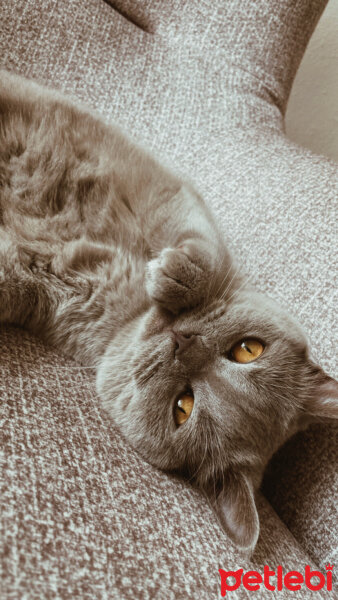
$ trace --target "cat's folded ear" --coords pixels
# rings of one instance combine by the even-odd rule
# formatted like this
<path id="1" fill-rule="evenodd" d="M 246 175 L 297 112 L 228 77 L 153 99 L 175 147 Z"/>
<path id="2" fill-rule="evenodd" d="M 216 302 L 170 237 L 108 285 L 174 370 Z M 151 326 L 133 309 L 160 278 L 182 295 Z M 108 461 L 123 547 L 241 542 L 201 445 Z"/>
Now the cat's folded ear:
<path id="1" fill-rule="evenodd" d="M 255 503 L 253 487 L 249 478 L 245 475 L 241 473 L 234 473 L 230 472 L 225 479 L 223 488 L 217 497 L 214 506 L 219 519 L 224 530 L 238 547 L 249 552 L 253 551 L 259 535 L 259 519 Z"/>
<path id="2" fill-rule="evenodd" d="M 306 403 L 305 407 L 307 414 L 311 417 L 313 421 L 331 419 L 338 419 L 338 382 L 324 372 L 322 368 L 311 363 L 312 371 L 311 388 Z"/>

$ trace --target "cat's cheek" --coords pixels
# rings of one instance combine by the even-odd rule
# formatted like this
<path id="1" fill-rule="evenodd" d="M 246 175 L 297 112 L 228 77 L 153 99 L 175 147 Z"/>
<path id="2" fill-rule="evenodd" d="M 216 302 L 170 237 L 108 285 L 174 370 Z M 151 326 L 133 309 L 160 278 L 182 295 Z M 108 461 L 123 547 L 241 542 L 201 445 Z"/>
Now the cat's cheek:
<path id="1" fill-rule="evenodd" d="M 103 406 L 109 415 L 118 423 L 126 412 L 133 393 L 133 381 L 130 375 L 130 366 L 128 356 L 117 342 L 112 342 L 101 360 L 97 370 L 96 381 L 96 388 Z"/>

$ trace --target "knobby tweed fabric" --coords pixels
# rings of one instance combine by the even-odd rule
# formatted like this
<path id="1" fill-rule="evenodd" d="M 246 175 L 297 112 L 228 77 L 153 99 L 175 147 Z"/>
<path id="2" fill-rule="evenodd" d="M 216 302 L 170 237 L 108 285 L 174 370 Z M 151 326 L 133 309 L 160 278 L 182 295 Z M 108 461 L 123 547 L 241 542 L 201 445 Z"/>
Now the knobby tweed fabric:
<path id="1" fill-rule="evenodd" d="M 117 0 L 110 4 L 101 0 L 21 0 L 0 3 L 0 66 L 59 89 L 94 108 L 108 120 L 117 122 L 130 134 L 194 182 L 215 213 L 230 248 L 250 280 L 298 316 L 310 337 L 314 358 L 332 375 L 336 376 L 334 350 L 338 343 L 335 325 L 335 253 L 338 186 L 338 165 L 295 145 L 285 137 L 283 119 L 292 81 L 310 36 L 326 3 L 322 0 L 156 0 Z M 7 600 L 22 598 L 112 598 L 207 599 L 220 597 L 219 568 L 262 571 L 265 564 L 303 571 L 306 563 L 324 570 L 327 562 L 335 563 L 337 518 L 334 507 L 337 502 L 337 428 L 319 425 L 298 436 L 279 452 L 265 480 L 260 501 L 261 537 L 251 562 L 235 550 L 223 533 L 206 501 L 186 484 L 151 468 L 129 448 L 103 412 L 95 392 L 93 371 L 78 367 L 18 328 L 2 327 L 0 348 L 1 442 L 1 596 Z M 231 593 L 234 599 L 246 597 L 243 588 Z M 283 598 L 285 592 L 270 592 L 268 597 Z M 303 598 L 303 590 L 293 593 L 294 598 Z M 324 592 L 314 592 L 315 598 L 326 597 Z"/>

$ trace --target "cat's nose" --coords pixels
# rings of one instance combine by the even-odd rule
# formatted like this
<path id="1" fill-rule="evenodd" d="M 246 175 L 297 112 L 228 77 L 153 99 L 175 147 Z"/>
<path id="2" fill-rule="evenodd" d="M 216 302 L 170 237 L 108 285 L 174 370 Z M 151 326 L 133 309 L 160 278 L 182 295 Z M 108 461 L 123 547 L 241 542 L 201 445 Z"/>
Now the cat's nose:
<path id="1" fill-rule="evenodd" d="M 196 335 L 193 335 L 185 334 L 180 331 L 176 331 L 172 330 L 173 335 L 176 346 L 175 349 L 175 357 L 179 357 L 194 343 L 196 339 Z"/>

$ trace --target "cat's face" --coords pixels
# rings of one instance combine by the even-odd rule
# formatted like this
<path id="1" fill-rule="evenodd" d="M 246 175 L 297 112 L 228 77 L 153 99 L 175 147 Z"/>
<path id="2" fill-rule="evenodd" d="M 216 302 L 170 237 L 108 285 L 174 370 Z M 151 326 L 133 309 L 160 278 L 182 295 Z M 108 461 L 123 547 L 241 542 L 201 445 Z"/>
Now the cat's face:
<path id="1" fill-rule="evenodd" d="M 334 384 L 308 359 L 306 338 L 297 322 L 273 302 L 261 295 L 250 291 L 241 291 L 228 305 L 223 301 L 216 301 L 207 307 L 186 312 L 174 318 L 153 309 L 108 350 L 98 376 L 98 388 L 110 413 L 128 440 L 149 462 L 161 468 L 180 472 L 205 490 L 215 505 L 225 530 L 243 547 L 253 547 L 258 535 L 258 520 L 253 497 L 254 490 L 259 484 L 264 467 L 274 451 L 291 435 L 309 423 L 312 415 L 321 415 L 320 404 L 323 398 L 332 396 Z M 254 339 L 259 356 L 249 362 L 242 362 L 242 356 L 234 351 L 236 343 Z M 178 401 L 185 394 L 190 395 L 191 401 L 181 424 Z M 322 417 L 337 416 L 337 404 L 333 403 L 323 411 Z M 247 523 L 243 523 L 241 514 L 247 514 Z"/>

